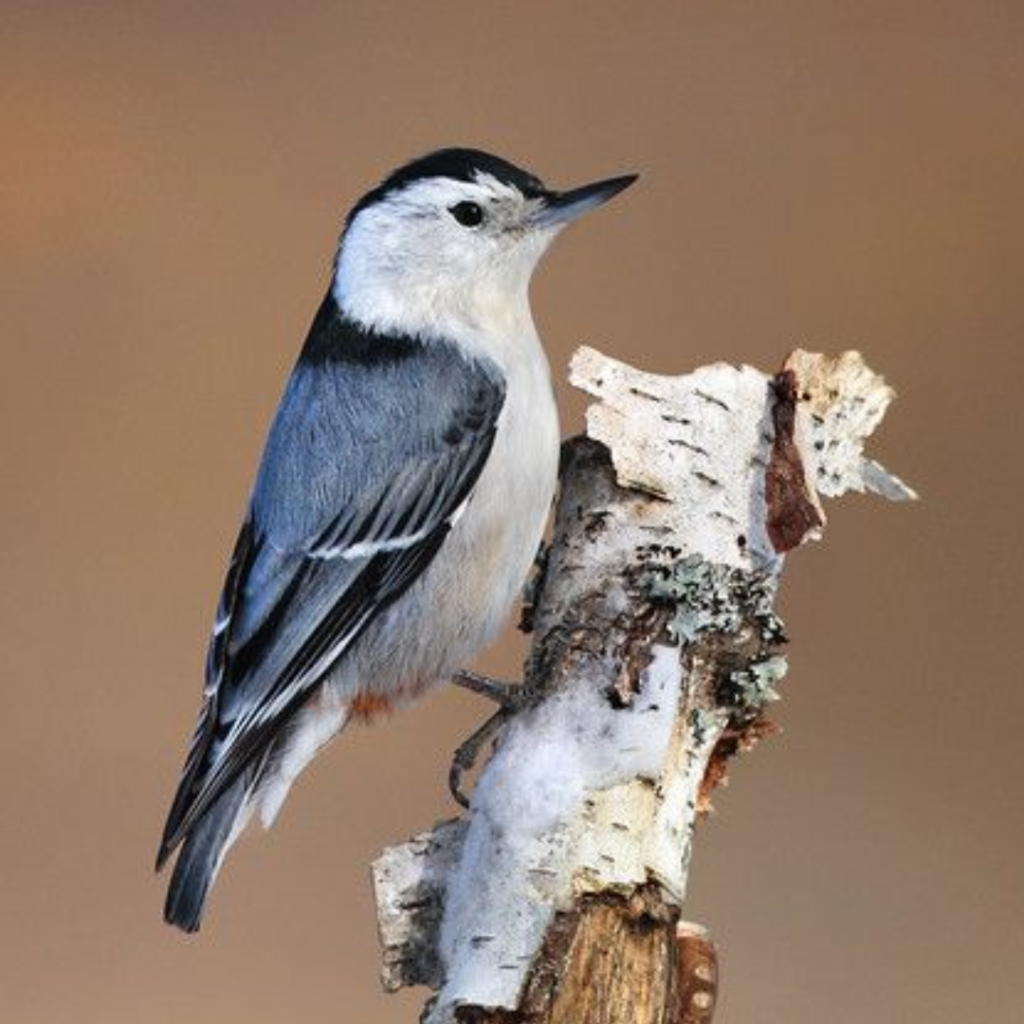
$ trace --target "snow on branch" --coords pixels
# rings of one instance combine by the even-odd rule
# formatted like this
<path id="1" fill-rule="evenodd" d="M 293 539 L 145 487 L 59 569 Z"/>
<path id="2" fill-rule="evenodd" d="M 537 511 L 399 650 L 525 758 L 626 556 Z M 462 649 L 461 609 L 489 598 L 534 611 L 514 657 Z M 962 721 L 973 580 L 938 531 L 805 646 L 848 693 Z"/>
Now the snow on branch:
<path id="1" fill-rule="evenodd" d="M 864 443 L 882 418 L 894 392 L 851 351 L 836 358 L 796 351 L 777 375 L 718 363 L 675 378 L 644 373 L 586 348 L 572 362 L 571 382 L 599 400 L 587 410 L 587 435 L 568 443 L 553 541 L 532 609 L 534 640 L 525 678 L 534 700 L 509 722 L 475 788 L 468 818 L 453 820 L 384 853 L 373 866 L 387 989 L 422 983 L 437 991 L 423 1018 L 431 1024 L 460 1021 L 708 1021 L 713 1003 L 713 958 L 704 939 L 680 929 L 695 824 L 731 757 L 771 730 L 765 712 L 787 667 L 779 649 L 786 635 L 772 607 L 785 552 L 820 536 L 826 520 L 820 497 L 867 489 L 896 500 L 915 497 L 907 486 L 863 454 Z"/>

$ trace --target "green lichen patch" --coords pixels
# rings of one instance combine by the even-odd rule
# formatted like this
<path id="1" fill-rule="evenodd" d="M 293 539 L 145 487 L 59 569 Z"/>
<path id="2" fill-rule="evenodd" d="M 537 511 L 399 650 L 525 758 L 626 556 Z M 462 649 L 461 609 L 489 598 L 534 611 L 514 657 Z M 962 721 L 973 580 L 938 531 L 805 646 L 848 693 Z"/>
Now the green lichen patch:
<path id="1" fill-rule="evenodd" d="M 766 704 L 778 700 L 779 696 L 776 686 L 786 674 L 788 667 L 787 659 L 783 655 L 773 654 L 761 660 L 752 662 L 745 667 L 730 672 L 718 688 L 718 700 L 727 706 L 743 710 L 758 711 Z"/>
<path id="2" fill-rule="evenodd" d="M 667 626 L 670 636 L 680 644 L 688 645 L 707 632 L 734 634 L 753 627 L 763 646 L 769 647 L 786 641 L 785 628 L 773 608 L 777 590 L 776 579 L 772 576 L 708 562 L 697 555 L 690 555 L 669 564 L 647 565 L 645 580 L 649 595 L 655 602 L 669 602 L 674 608 Z"/>
<path id="3" fill-rule="evenodd" d="M 786 675 L 787 661 L 775 649 L 786 640 L 784 625 L 774 610 L 778 581 L 772 576 L 705 561 L 696 555 L 666 559 L 664 551 L 647 550 L 641 554 L 644 565 L 643 583 L 653 604 L 669 608 L 665 628 L 670 638 L 685 649 L 699 644 L 713 655 L 716 664 L 714 694 L 716 706 L 730 710 L 735 724 L 744 725 L 758 717 L 765 705 L 778 699 L 777 684 Z"/>

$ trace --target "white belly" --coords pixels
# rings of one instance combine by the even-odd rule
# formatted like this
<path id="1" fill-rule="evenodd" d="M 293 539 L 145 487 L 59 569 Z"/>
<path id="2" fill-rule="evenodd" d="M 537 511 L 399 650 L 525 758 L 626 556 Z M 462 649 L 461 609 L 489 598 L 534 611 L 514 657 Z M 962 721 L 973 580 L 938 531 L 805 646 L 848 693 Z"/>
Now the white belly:
<path id="1" fill-rule="evenodd" d="M 560 438 L 556 410 L 548 380 L 542 386 L 509 393 L 492 453 L 473 493 L 470 504 L 444 547 L 452 546 L 442 570 L 452 577 L 452 596 L 466 620 L 476 620 L 471 650 L 464 650 L 460 656 L 463 661 L 497 638 L 528 576 L 538 550 L 550 512 L 557 479 Z"/>
<path id="2" fill-rule="evenodd" d="M 398 702 L 463 667 L 501 632 L 528 576 L 545 529 L 557 481 L 560 440 L 558 420 L 548 366 L 535 333 L 520 339 L 520 358 L 506 368 L 506 395 L 492 451 L 465 509 L 424 575 L 392 606 L 374 621 L 332 673 L 331 684 L 344 699 L 359 694 L 387 696 Z"/>

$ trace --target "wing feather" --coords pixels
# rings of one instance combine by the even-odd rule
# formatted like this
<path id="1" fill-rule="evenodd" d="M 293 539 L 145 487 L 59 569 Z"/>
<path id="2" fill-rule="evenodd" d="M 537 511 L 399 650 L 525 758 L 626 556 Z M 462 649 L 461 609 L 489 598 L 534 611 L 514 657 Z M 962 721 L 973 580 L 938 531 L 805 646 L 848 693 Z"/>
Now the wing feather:
<path id="1" fill-rule="evenodd" d="M 468 500 L 491 450 L 504 397 L 504 382 L 496 365 L 472 358 L 446 342 L 373 337 L 344 319 L 329 296 L 318 314 L 271 429 L 248 514 L 229 567 L 209 649 L 203 707 L 161 845 L 161 864 L 221 793 L 248 767 L 266 754 L 279 731 L 375 616 L 401 596 L 429 565 Z"/>

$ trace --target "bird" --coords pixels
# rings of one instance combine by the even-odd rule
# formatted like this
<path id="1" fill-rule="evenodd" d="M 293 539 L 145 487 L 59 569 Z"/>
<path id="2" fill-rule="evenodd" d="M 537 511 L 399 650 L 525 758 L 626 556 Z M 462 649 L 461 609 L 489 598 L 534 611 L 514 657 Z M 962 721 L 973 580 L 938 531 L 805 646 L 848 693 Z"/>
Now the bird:
<path id="1" fill-rule="evenodd" d="M 567 224 L 610 199 L 637 180 L 631 173 L 558 192 L 506 159 L 476 149 L 447 147 L 402 164 L 356 202 L 344 221 L 329 283 L 273 418 L 245 515 L 229 563 L 208 648 L 200 713 L 159 846 L 157 871 L 178 851 L 164 906 L 164 920 L 188 933 L 199 930 L 207 898 L 227 851 L 254 817 L 269 829 L 297 776 L 350 721 L 368 722 L 403 706 L 447 680 L 499 635 L 526 579 L 543 536 L 557 484 L 560 428 L 549 364 L 532 317 L 528 291 L 532 273 L 550 243 Z"/>

